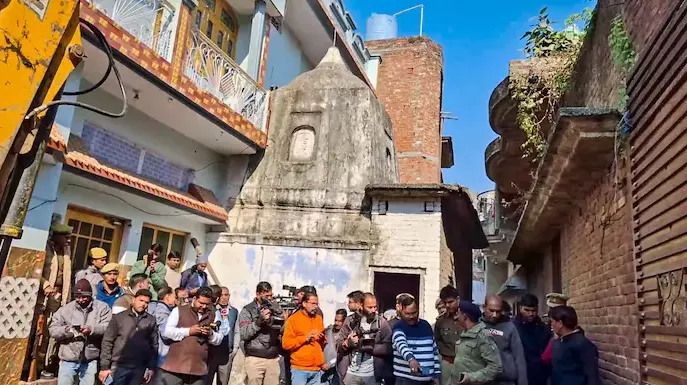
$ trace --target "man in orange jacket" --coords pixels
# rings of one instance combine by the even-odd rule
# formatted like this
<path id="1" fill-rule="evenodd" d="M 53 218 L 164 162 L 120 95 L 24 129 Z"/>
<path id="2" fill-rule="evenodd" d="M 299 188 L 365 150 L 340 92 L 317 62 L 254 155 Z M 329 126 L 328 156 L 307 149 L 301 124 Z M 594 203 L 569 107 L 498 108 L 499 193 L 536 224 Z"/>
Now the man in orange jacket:
<path id="1" fill-rule="evenodd" d="M 325 344 L 323 317 L 318 314 L 319 304 L 317 295 L 313 293 L 305 293 L 301 300 L 301 308 L 287 319 L 282 339 L 282 347 L 290 352 L 291 372 L 292 385 L 320 385 L 322 371 L 327 369 L 324 358 L 323 351 Z"/>

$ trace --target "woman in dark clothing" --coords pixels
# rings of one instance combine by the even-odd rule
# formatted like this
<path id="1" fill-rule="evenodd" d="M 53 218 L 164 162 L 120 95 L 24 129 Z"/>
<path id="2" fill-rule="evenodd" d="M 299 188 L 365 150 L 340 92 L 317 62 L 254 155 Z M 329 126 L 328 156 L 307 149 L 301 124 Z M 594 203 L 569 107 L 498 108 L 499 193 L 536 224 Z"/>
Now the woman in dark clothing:
<path id="1" fill-rule="evenodd" d="M 550 372 L 550 367 L 543 362 L 541 357 L 547 346 L 551 338 L 551 332 L 549 326 L 542 322 L 538 315 L 538 301 L 537 297 L 531 294 L 525 294 L 520 302 L 520 311 L 513 321 L 520 337 L 524 352 L 527 366 L 527 376 L 529 385 L 546 385 Z"/>

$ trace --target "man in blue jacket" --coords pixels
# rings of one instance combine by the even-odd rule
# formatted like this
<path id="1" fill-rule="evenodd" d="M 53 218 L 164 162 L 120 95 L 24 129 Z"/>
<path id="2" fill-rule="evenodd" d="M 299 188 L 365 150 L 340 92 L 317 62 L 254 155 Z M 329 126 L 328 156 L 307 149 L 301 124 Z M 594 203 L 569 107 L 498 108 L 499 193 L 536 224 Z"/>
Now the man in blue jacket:
<path id="1" fill-rule="evenodd" d="M 210 346 L 209 354 L 208 373 L 205 381 L 206 385 L 211 385 L 215 377 L 217 377 L 217 385 L 228 385 L 231 373 L 234 358 L 239 348 L 240 339 L 237 325 L 238 315 L 238 310 L 230 305 L 230 293 L 228 287 L 221 287 L 221 293 L 218 300 L 215 318 L 215 324 L 219 323 L 219 331 L 223 336 L 222 342 L 217 346 Z"/>
<path id="2" fill-rule="evenodd" d="M 180 287 L 186 289 L 191 297 L 194 297 L 199 288 L 209 286 L 206 270 L 208 262 L 207 256 L 202 255 L 197 257 L 194 265 L 190 268 L 182 272 L 181 276 Z"/>
<path id="3" fill-rule="evenodd" d="M 552 342 L 552 370 L 551 385 L 602 385 L 598 362 L 598 349 L 584 334 L 578 326 L 578 319 L 575 310 L 569 306 L 561 306 L 551 309 L 549 314 L 553 331 L 560 337 Z"/>

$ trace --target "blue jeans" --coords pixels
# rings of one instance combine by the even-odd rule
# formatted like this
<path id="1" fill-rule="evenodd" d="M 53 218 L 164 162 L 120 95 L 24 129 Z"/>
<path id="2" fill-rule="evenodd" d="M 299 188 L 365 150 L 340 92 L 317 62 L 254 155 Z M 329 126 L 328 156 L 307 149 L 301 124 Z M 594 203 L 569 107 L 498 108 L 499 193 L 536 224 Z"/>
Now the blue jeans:
<path id="1" fill-rule="evenodd" d="M 82 363 L 65 361 L 60 361 L 57 382 L 58 385 L 75 385 L 75 379 L 78 375 L 79 385 L 94 385 L 97 372 L 98 363 L 96 359 L 91 361 Z"/>
<path id="2" fill-rule="evenodd" d="M 319 385 L 321 382 L 321 378 L 322 372 L 318 370 L 319 371 L 308 371 L 295 369 L 291 368 L 292 385 Z"/>

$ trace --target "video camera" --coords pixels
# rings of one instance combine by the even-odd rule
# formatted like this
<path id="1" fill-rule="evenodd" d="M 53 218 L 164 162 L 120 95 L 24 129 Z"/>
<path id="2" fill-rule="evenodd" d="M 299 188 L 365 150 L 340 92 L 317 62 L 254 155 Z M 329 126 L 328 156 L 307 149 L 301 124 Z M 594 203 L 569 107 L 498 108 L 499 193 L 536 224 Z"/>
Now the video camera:
<path id="1" fill-rule="evenodd" d="M 281 290 L 288 292 L 288 295 L 279 294 L 275 296 L 270 300 L 265 297 L 260 297 L 261 305 L 261 309 L 267 309 L 270 313 L 272 321 L 271 323 L 273 327 L 280 328 L 285 323 L 285 319 L 297 309 L 299 305 L 297 299 L 298 288 L 294 286 L 283 285 Z"/>
<path id="2" fill-rule="evenodd" d="M 280 329 L 285 322 L 284 312 L 283 311 L 276 299 L 271 300 L 264 296 L 260 298 L 260 310 L 267 309 L 270 314 L 270 325 L 274 328 Z"/>
<path id="3" fill-rule="evenodd" d="M 297 297 L 298 288 L 294 286 L 282 285 L 282 290 L 288 292 L 288 295 L 282 295 L 280 294 L 274 297 L 274 299 L 282 310 L 287 314 L 291 314 L 295 310 L 298 308 L 298 304 Z"/>

